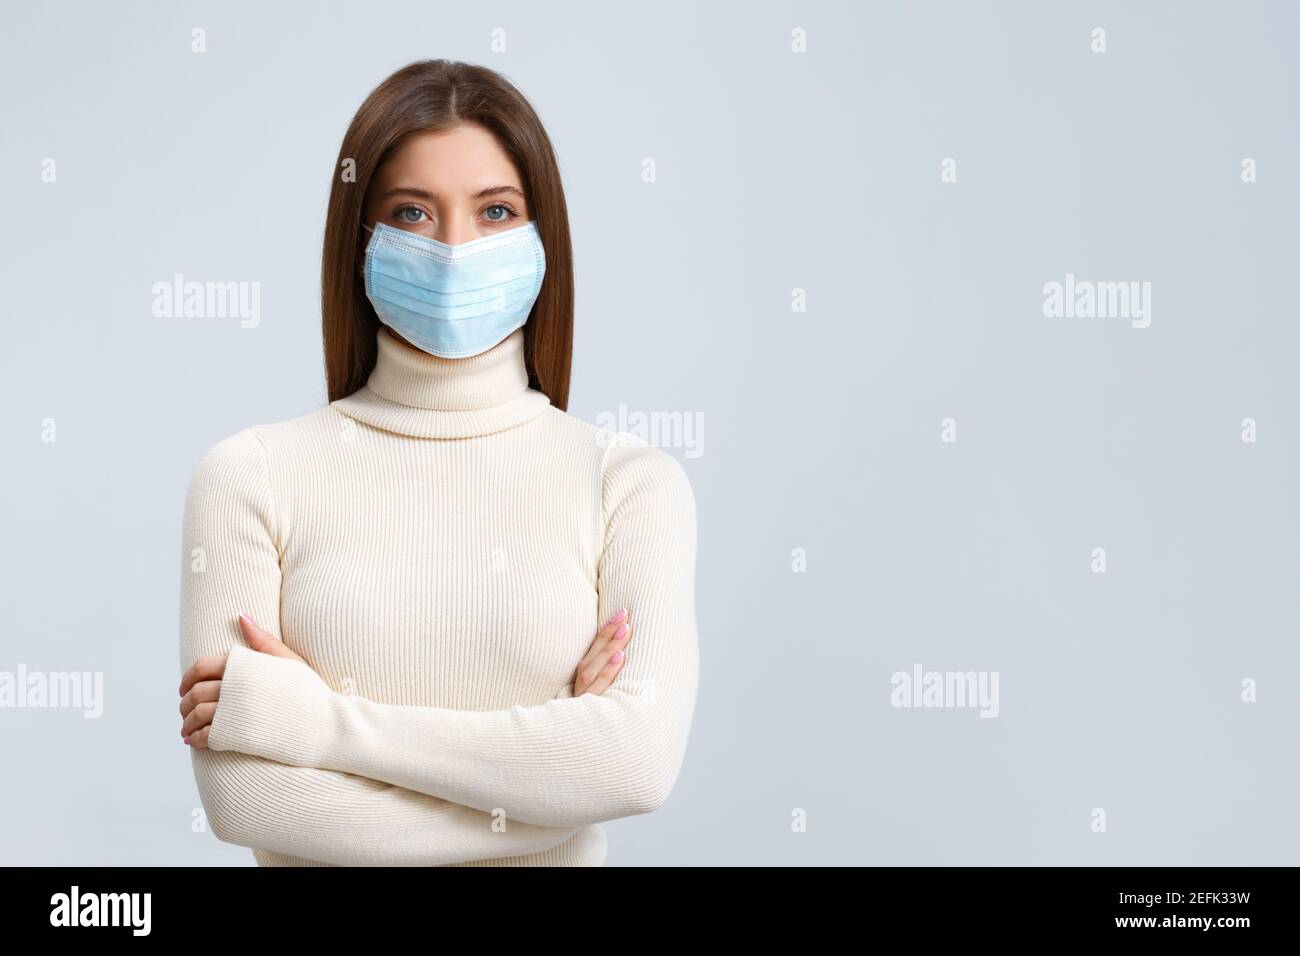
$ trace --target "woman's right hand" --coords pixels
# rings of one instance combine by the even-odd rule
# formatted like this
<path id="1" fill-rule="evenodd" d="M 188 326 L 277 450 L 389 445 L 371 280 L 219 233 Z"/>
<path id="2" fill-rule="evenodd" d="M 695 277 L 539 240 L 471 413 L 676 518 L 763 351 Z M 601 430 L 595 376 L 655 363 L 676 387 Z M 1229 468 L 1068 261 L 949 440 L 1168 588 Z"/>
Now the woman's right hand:
<path id="1" fill-rule="evenodd" d="M 602 694 L 611 684 L 625 661 L 625 649 L 631 635 L 627 609 L 622 609 L 599 631 L 588 651 L 576 669 L 573 684 L 573 697 L 586 693 Z"/>

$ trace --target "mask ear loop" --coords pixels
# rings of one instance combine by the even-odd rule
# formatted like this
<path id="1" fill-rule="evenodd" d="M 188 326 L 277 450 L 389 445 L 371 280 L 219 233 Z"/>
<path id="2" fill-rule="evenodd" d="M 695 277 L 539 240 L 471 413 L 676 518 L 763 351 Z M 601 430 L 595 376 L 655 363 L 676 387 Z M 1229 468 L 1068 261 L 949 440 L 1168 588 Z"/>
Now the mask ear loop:
<path id="1" fill-rule="evenodd" d="M 364 278 L 365 270 L 365 257 L 364 251 L 361 260 L 357 265 L 357 273 Z M 371 227 L 362 222 L 361 227 L 373 234 L 375 230 Z"/>

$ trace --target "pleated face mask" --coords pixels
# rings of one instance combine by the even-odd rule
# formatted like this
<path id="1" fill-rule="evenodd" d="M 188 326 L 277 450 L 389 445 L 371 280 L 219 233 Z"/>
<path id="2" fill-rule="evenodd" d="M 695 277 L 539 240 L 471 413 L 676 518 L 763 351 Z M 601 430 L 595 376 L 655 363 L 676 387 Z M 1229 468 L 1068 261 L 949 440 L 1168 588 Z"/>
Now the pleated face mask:
<path id="1" fill-rule="evenodd" d="M 487 351 L 525 324 L 540 291 L 545 271 L 544 249 L 534 220 L 520 226 L 453 246 L 381 223 L 373 230 L 367 247 L 364 272 L 366 293 L 380 320 L 413 344 L 435 356 L 447 358 L 469 357 Z"/>

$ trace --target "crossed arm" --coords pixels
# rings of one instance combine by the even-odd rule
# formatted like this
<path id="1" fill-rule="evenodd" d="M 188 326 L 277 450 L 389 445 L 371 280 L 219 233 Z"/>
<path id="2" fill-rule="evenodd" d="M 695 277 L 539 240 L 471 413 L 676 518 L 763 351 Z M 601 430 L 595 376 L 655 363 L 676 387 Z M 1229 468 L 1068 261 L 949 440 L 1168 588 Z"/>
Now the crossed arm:
<path id="1" fill-rule="evenodd" d="M 615 682 L 604 692 L 493 711 L 468 711 L 378 703 L 333 691 L 309 666 L 255 651 L 243 645 L 231 609 L 240 606 L 261 622 L 279 622 L 280 572 L 264 447 L 249 428 L 214 447 L 198 465 L 188 493 L 185 520 L 186 561 L 195 547 L 208 549 L 207 569 L 183 575 L 181 666 L 204 654 L 229 654 L 207 747 L 192 751 L 196 781 L 213 830 L 223 840 L 329 862 L 427 865 L 536 852 L 565 841 L 583 825 L 653 810 L 663 803 L 680 773 L 698 685 L 698 653 L 694 610 L 695 508 L 689 482 L 677 460 L 643 443 L 608 447 L 602 475 L 606 537 L 598 569 L 599 614 L 606 620 L 617 607 L 632 608 L 638 635 Z"/>

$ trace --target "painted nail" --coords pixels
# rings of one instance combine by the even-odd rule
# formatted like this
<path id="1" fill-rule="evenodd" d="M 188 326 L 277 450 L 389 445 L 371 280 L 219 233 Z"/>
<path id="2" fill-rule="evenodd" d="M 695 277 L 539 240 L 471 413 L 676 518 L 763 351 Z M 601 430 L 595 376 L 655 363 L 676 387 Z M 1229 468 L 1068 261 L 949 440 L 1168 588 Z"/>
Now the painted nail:
<path id="1" fill-rule="evenodd" d="M 624 620 L 627 615 L 627 611 L 625 608 L 619 610 L 609 621 L 610 624 L 617 623 Z"/>
<path id="2" fill-rule="evenodd" d="M 610 661 L 611 664 L 617 664 L 621 662 L 624 656 L 621 650 L 611 656 Z"/>
<path id="3" fill-rule="evenodd" d="M 253 626 L 254 622 L 250 615 L 246 612 L 240 612 L 239 618 L 247 622 L 249 624 Z"/>
<path id="4" fill-rule="evenodd" d="M 183 739 L 185 744 L 189 745 L 190 741 L 190 737 L 186 735 Z"/>
<path id="5" fill-rule="evenodd" d="M 625 624 L 621 624 L 614 634 L 612 639 L 618 640 L 622 639 L 628 632 L 628 626 Z"/>

